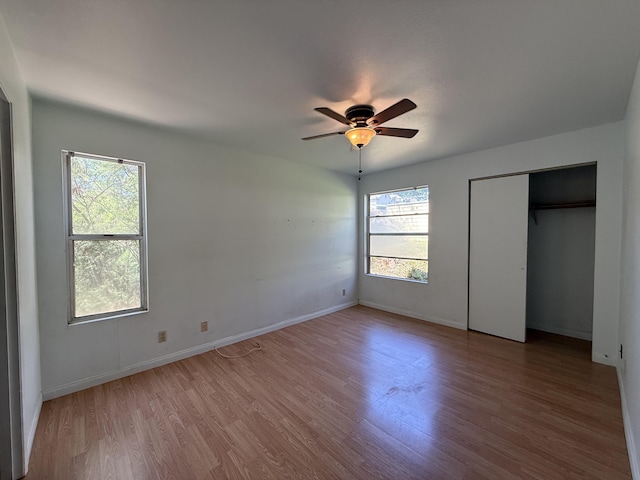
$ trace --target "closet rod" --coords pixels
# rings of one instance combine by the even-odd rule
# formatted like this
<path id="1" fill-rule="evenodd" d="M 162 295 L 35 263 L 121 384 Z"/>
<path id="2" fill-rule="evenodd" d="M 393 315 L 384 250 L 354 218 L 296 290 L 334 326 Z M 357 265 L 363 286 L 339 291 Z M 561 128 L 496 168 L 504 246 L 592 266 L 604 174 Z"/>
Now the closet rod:
<path id="1" fill-rule="evenodd" d="M 592 207 L 596 206 L 596 201 L 589 201 L 587 202 L 575 202 L 559 204 L 547 204 L 531 205 L 530 209 L 535 210 L 557 209 L 570 208 L 575 208 Z"/>

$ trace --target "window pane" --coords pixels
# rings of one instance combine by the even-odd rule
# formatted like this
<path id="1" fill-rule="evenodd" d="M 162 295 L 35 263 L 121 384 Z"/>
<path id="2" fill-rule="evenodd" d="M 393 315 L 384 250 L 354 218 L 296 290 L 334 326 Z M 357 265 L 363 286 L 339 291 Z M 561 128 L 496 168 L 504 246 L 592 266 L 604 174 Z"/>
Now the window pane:
<path id="1" fill-rule="evenodd" d="M 130 309 L 141 307 L 140 263 L 140 241 L 134 240 L 109 240 L 105 241 L 73 241 L 74 255 L 75 299 L 75 316 L 78 317 Z"/>
<path id="2" fill-rule="evenodd" d="M 417 280 L 427 282 L 428 278 L 428 261 L 424 260 L 408 260 L 388 258 L 378 258 L 372 257 L 370 260 L 370 266 L 369 273 L 375 275 L 387 276 L 392 277 Z"/>
<path id="3" fill-rule="evenodd" d="M 139 201 L 139 167 L 135 165 L 115 163 L 117 162 L 78 157 L 70 157 L 71 179 L 72 229 L 73 234 L 140 234 Z"/>
<path id="4" fill-rule="evenodd" d="M 370 246 L 369 255 L 375 256 L 400 257 L 422 259 L 427 259 L 428 243 L 428 236 L 424 235 L 409 235 L 405 236 L 395 235 L 386 235 L 384 236 L 370 235 Z"/>
<path id="5" fill-rule="evenodd" d="M 386 215 L 392 215 L 416 213 L 429 213 L 429 191 L 427 186 L 421 188 L 375 194 L 369 196 L 369 216 Z"/>
<path id="6" fill-rule="evenodd" d="M 369 215 L 372 217 L 381 216 L 414 214 L 418 213 L 422 214 L 429 213 L 429 202 L 422 202 L 420 203 L 412 203 L 392 205 L 387 205 L 381 204 L 370 206 L 370 210 Z"/>
<path id="7" fill-rule="evenodd" d="M 384 217 L 370 218 L 370 233 L 428 233 L 428 215 L 416 215 L 396 217 Z"/>

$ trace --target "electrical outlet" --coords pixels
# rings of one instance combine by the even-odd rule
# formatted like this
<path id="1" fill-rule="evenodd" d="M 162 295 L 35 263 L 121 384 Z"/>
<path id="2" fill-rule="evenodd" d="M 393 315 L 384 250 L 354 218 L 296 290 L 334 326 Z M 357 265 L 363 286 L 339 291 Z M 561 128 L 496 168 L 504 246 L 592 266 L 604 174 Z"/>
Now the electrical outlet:
<path id="1" fill-rule="evenodd" d="M 167 338 L 167 334 L 166 330 L 164 330 L 158 332 L 158 342 L 161 343 L 166 342 Z"/>
<path id="2" fill-rule="evenodd" d="M 208 321 L 202 321 L 200 325 L 201 329 L 201 332 L 205 332 L 208 331 Z"/>
<path id="3" fill-rule="evenodd" d="M 343 297 L 346 296 L 346 289 L 342 289 L 342 295 Z"/>

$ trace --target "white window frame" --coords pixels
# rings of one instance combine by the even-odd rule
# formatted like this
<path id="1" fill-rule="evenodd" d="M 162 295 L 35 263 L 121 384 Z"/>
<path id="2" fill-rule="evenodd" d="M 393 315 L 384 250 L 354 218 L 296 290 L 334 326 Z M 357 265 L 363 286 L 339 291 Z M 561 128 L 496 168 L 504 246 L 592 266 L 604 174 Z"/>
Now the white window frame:
<path id="1" fill-rule="evenodd" d="M 63 150 L 62 155 L 63 170 L 64 212 L 65 231 L 67 237 L 66 241 L 68 292 L 69 292 L 68 324 L 72 325 L 111 319 L 148 312 L 148 275 L 146 209 L 146 167 L 144 162 L 136 161 L 113 157 Z M 138 167 L 139 197 L 139 219 L 140 225 L 139 234 L 74 234 L 72 230 L 72 218 L 71 159 L 76 156 L 89 159 L 131 165 Z M 115 240 L 135 240 L 140 242 L 140 307 L 131 309 L 112 311 L 91 315 L 77 317 L 75 310 L 75 297 L 74 250 L 73 246 L 74 241 L 86 241 Z"/>
<path id="2" fill-rule="evenodd" d="M 370 261 L 372 257 L 379 258 L 390 258 L 408 260 L 414 260 L 410 258 L 396 257 L 383 257 L 376 255 L 371 255 L 370 250 L 370 240 L 372 235 L 381 235 L 370 233 L 370 219 L 379 217 L 372 217 L 370 210 L 370 197 L 374 195 L 386 194 L 420 189 L 425 188 L 429 189 L 429 185 L 421 185 L 419 186 L 409 187 L 391 190 L 373 192 L 369 193 L 365 196 L 365 236 L 366 240 L 365 251 L 365 274 L 374 277 L 418 283 L 425 285 L 429 283 L 428 274 L 427 269 L 427 280 L 423 281 L 410 278 L 380 275 L 371 272 L 370 265 Z M 429 231 L 425 232 L 395 233 L 395 235 L 423 235 L 429 237 Z M 430 195 L 429 191 L 429 212 L 427 213 L 429 220 L 431 214 Z M 427 246 L 426 262 L 429 262 L 429 250 Z"/>

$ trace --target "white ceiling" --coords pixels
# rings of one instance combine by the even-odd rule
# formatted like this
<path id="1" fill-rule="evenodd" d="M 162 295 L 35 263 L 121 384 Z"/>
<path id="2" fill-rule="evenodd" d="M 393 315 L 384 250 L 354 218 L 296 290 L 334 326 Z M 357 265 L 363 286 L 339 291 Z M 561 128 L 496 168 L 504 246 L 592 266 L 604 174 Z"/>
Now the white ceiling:
<path id="1" fill-rule="evenodd" d="M 221 144 L 354 174 L 357 169 L 357 154 L 342 135 L 305 142 L 300 137 L 342 130 L 343 125 L 312 110 L 323 105 L 341 113 L 353 103 L 370 103 L 379 111 L 407 96 L 419 107 L 384 126 L 420 129 L 413 139 L 378 137 L 362 151 L 365 173 L 621 120 L 624 115 L 640 51 L 640 1 L 636 0 L 314 0 L 0 0 L 0 12 L 6 23 L 28 88 L 35 94 L 139 120 L 205 135 Z"/>

